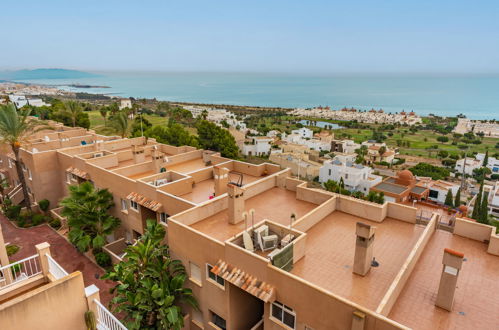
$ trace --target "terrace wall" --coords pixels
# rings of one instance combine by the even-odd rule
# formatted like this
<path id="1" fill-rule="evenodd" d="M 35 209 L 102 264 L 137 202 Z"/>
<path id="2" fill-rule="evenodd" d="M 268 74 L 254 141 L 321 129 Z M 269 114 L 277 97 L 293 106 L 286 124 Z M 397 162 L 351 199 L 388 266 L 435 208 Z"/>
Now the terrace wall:
<path id="1" fill-rule="evenodd" d="M 406 260 L 381 301 L 377 308 L 376 312 L 386 316 L 389 314 L 392 308 L 409 278 L 413 270 L 431 237 L 435 231 L 439 216 L 437 214 L 433 214 L 433 216 L 411 251 L 410 252 Z"/>
<path id="2" fill-rule="evenodd" d="M 391 202 L 387 202 L 387 216 L 391 218 L 392 218 L 406 222 L 412 223 L 416 223 L 417 208 L 401 204 Z"/>
<path id="3" fill-rule="evenodd" d="M 337 200 L 338 202 L 336 208 L 337 211 L 340 211 L 376 222 L 380 222 L 384 220 L 387 214 L 387 203 L 382 205 L 357 199 L 349 196 L 339 195 Z"/>
<path id="4" fill-rule="evenodd" d="M 454 234 L 482 242 L 489 241 L 491 236 L 493 232 L 494 227 L 461 218 L 456 218 L 454 230 Z"/>
<path id="5" fill-rule="evenodd" d="M 293 228 L 300 231 L 305 232 L 307 231 L 327 216 L 336 210 L 337 196 L 333 196 L 328 200 L 326 201 L 319 206 L 314 209 L 297 220 L 295 224 L 293 224 Z"/>
<path id="6" fill-rule="evenodd" d="M 0 305 L 0 329 L 79 329 L 83 330 L 87 329 L 84 319 L 84 314 L 87 310 L 87 302 L 83 293 L 84 289 L 83 275 L 78 271 L 59 280 L 47 284 L 27 292 Z M 53 311 L 57 311 L 56 315 Z"/>

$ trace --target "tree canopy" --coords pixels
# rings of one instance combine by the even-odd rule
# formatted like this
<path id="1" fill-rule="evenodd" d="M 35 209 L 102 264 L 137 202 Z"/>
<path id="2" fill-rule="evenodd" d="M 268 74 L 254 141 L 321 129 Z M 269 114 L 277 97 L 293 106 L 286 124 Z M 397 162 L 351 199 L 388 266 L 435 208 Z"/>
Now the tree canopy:
<path id="1" fill-rule="evenodd" d="M 144 234 L 135 245 L 127 247 L 125 260 L 114 266 L 112 270 L 106 273 L 103 278 L 119 282 L 111 291 L 117 295 L 111 302 L 112 309 L 117 313 L 123 313 L 125 317 L 124 321 L 128 329 L 181 329 L 183 325 L 183 313 L 181 305 L 186 304 L 197 309 L 198 304 L 194 297 L 191 289 L 184 287 L 187 276 L 186 270 L 180 260 L 173 260 L 170 256 L 168 247 L 161 244 L 165 234 L 163 227 L 154 220 L 147 220 L 147 227 Z"/>
<path id="2" fill-rule="evenodd" d="M 112 234 L 119 225 L 121 221 L 108 213 L 109 209 L 114 205 L 112 194 L 106 189 L 96 189 L 89 181 L 76 185 L 69 186 L 69 196 L 64 199 L 59 203 L 63 206 L 62 215 L 67 217 L 70 230 L 68 235 L 70 242 L 76 246 L 79 251 L 83 252 L 87 251 L 91 248 L 96 249 L 102 248 L 106 242 L 106 236 Z"/>
<path id="3" fill-rule="evenodd" d="M 422 162 L 413 167 L 408 169 L 416 176 L 430 177 L 434 180 L 439 180 L 444 179 L 450 175 L 450 174 L 449 170 L 445 168 L 439 167 L 426 163 Z"/>
<path id="4" fill-rule="evenodd" d="M 222 128 L 213 123 L 209 122 L 205 120 L 200 120 L 197 125 L 198 134 L 200 146 L 201 148 L 210 150 L 219 151 L 223 157 L 233 158 L 233 159 L 238 157 L 238 152 L 239 150 L 235 140 L 228 130 Z"/>

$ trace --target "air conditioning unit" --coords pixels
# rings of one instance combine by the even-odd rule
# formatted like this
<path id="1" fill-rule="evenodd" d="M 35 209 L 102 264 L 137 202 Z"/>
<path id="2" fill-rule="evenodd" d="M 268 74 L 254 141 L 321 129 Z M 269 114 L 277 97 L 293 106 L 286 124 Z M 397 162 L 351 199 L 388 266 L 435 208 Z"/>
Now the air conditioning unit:
<path id="1" fill-rule="evenodd" d="M 277 246 L 278 240 L 278 236 L 276 235 L 268 235 L 270 236 L 266 236 L 262 237 L 263 244 L 263 248 L 262 250 L 264 251 L 276 248 Z"/>
<path id="2" fill-rule="evenodd" d="M 262 225 L 254 230 L 253 232 L 253 236 L 255 243 L 256 241 L 256 246 L 258 246 L 262 251 L 264 250 L 263 243 L 263 239 L 261 239 L 265 236 L 268 236 L 268 226 L 266 225 Z"/>
<path id="3" fill-rule="evenodd" d="M 160 180 L 155 180 L 154 183 L 155 186 L 160 186 L 165 184 L 169 182 L 168 181 L 167 179 L 158 179 Z"/>
<path id="4" fill-rule="evenodd" d="M 103 153 L 101 152 L 97 153 L 96 153 L 92 156 L 95 158 L 102 157 L 103 155 Z"/>

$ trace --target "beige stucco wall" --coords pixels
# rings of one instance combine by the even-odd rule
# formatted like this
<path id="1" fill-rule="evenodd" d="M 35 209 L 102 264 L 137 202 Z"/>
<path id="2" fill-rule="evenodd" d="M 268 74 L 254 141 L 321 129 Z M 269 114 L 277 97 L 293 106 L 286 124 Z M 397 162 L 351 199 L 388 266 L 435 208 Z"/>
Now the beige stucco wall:
<path id="1" fill-rule="evenodd" d="M 391 202 L 387 202 L 387 217 L 388 217 L 392 218 L 411 223 L 416 223 L 417 208 L 401 204 Z"/>
<path id="2" fill-rule="evenodd" d="M 293 228 L 303 232 L 307 231 L 327 216 L 336 210 L 337 196 L 332 197 L 297 220 L 295 224 L 293 224 Z"/>
<path id="3" fill-rule="evenodd" d="M 389 314 L 392 308 L 409 278 L 413 270 L 425 248 L 428 242 L 431 238 L 436 229 L 436 225 L 438 220 L 438 215 L 434 214 L 433 215 L 430 221 L 414 246 L 396 276 L 377 308 L 376 312 L 386 316 Z"/>
<path id="4" fill-rule="evenodd" d="M 33 290 L 0 305 L 0 329 L 86 329 L 84 318 L 84 314 L 87 310 L 87 304 L 84 292 L 83 275 L 78 271 L 66 277 Z"/>
<path id="5" fill-rule="evenodd" d="M 473 239 L 482 242 L 490 240 L 491 235 L 494 229 L 494 227 L 467 220 L 462 218 L 456 218 L 454 230 L 454 234 L 465 237 Z"/>
<path id="6" fill-rule="evenodd" d="M 342 195 L 338 195 L 336 210 L 340 211 L 373 221 L 378 222 L 383 221 L 387 214 L 387 203 L 382 205 L 365 201 L 351 197 Z"/>
<path id="7" fill-rule="evenodd" d="M 499 256 L 499 235 L 491 235 L 490 240 L 490 242 L 487 251 L 488 253 Z"/>

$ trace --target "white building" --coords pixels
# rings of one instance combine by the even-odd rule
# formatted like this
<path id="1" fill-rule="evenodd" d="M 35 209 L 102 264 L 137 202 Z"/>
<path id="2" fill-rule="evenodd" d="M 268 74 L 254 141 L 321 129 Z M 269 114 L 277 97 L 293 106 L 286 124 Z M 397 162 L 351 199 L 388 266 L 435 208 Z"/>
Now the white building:
<path id="1" fill-rule="evenodd" d="M 250 137 L 252 142 L 248 143 L 243 144 L 242 148 L 242 152 L 244 155 L 255 156 L 264 156 L 270 154 L 271 147 L 270 143 L 274 140 L 272 138 L 261 136 Z"/>
<path id="2" fill-rule="evenodd" d="M 319 172 L 319 182 L 326 182 L 332 180 L 338 182 L 342 179 L 347 190 L 352 191 L 359 191 L 366 195 L 369 192 L 370 188 L 382 181 L 382 177 L 377 175 L 372 174 L 373 169 L 369 167 L 354 163 L 350 161 L 342 161 L 336 157 L 332 160 L 325 161 Z"/>
<path id="3" fill-rule="evenodd" d="M 484 194 L 488 192 L 488 214 L 493 216 L 497 219 L 499 219 L 499 181 L 496 181 L 492 186 L 488 185 L 484 185 Z M 469 208 L 468 215 L 471 215 L 476 201 L 477 195 L 475 195 L 469 204 Z"/>
<path id="4" fill-rule="evenodd" d="M 38 98 L 29 98 L 29 99 L 24 95 L 9 95 L 9 99 L 18 109 L 21 108 L 26 105 L 30 105 L 36 107 L 47 106 L 50 104 L 44 103 L 42 99 Z"/>
<path id="5" fill-rule="evenodd" d="M 296 130 L 292 130 L 292 134 L 296 134 L 303 138 L 312 138 L 313 136 L 313 131 L 305 127 L 303 127 L 301 128 Z"/>
<path id="6" fill-rule="evenodd" d="M 457 160 L 455 167 L 456 172 L 463 174 L 463 169 L 465 174 L 469 175 L 473 175 L 473 170 L 482 167 L 483 159 L 482 160 L 466 157 L 468 158 Z"/>
<path id="7" fill-rule="evenodd" d="M 429 188 L 428 199 L 440 203 L 444 205 L 447 194 L 449 190 L 452 192 L 453 202 L 457 193 L 461 185 L 440 180 L 430 182 Z"/>
<path id="8" fill-rule="evenodd" d="M 121 110 L 126 108 L 130 108 L 131 110 L 132 106 L 132 102 L 131 99 L 121 99 L 120 102 L 119 109 Z"/>
<path id="9" fill-rule="evenodd" d="M 331 143 L 331 151 L 334 152 L 346 153 L 348 154 L 355 153 L 356 150 L 360 148 L 360 144 L 356 143 L 352 140 L 332 140 Z"/>
<path id="10" fill-rule="evenodd" d="M 485 166 L 491 170 L 492 174 L 499 174 L 499 159 L 497 159 L 494 157 L 488 157 L 488 159 L 487 164 L 483 164 L 483 163 L 485 159 L 485 155 L 484 153 L 480 153 L 475 156 L 475 158 L 480 161 L 481 161 L 483 166 Z"/>

